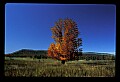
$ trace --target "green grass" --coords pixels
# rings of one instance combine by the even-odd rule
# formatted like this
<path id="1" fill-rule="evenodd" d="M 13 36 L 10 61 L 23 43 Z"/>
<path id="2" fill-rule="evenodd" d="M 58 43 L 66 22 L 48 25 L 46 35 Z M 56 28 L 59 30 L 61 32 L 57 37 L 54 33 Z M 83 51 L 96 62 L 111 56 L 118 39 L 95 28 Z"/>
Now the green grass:
<path id="1" fill-rule="evenodd" d="M 24 60 L 23 62 L 24 58 L 23 60 L 19 58 L 19 60 L 17 59 L 11 60 L 7 60 L 6 58 L 5 65 L 5 76 L 12 76 L 16 77 L 20 76 L 29 77 L 114 77 L 115 75 L 115 61 L 113 60 L 101 60 L 87 61 L 83 60 L 77 61 L 70 61 L 66 62 L 66 64 L 65 65 L 61 64 L 61 61 L 50 59 L 34 59 L 35 60 L 31 61 L 32 59 L 27 59 L 27 57 L 25 62 Z M 29 61 L 27 60 L 31 60 Z"/>

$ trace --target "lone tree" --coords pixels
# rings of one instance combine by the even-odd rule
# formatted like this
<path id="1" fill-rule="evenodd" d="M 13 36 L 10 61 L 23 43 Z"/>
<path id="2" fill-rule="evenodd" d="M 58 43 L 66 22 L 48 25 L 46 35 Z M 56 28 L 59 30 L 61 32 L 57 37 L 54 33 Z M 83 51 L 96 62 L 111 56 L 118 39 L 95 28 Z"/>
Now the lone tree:
<path id="1" fill-rule="evenodd" d="M 52 38 L 54 39 L 55 43 L 56 44 L 52 43 L 51 43 L 49 48 L 48 49 L 48 56 L 53 58 L 56 59 L 61 60 L 62 62 L 62 64 L 64 64 L 66 60 L 73 60 L 77 59 L 78 61 L 78 56 L 82 54 L 82 48 L 79 47 L 82 46 L 82 39 L 80 38 L 78 38 L 78 36 L 80 33 L 78 30 L 77 24 L 71 19 L 66 18 L 65 20 L 59 19 L 59 21 L 55 23 L 55 26 L 51 28 L 52 34 Z"/>

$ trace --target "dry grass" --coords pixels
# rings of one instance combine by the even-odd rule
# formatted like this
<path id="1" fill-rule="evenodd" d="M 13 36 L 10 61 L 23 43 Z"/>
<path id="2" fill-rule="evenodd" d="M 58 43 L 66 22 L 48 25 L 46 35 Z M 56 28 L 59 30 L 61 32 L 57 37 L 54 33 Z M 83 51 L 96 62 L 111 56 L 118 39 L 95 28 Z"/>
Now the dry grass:
<path id="1" fill-rule="evenodd" d="M 33 60 L 35 61 L 30 61 L 14 60 L 6 60 L 5 63 L 5 76 L 12 76 L 16 77 L 20 76 L 21 78 L 21 76 L 28 77 L 114 77 L 115 75 L 115 61 L 111 60 L 107 61 L 100 60 L 102 61 L 69 61 L 65 63 L 67 64 L 63 65 L 62 65 L 60 61 L 58 61 L 50 59 L 41 59 L 40 61 L 36 60 L 38 61 Z"/>

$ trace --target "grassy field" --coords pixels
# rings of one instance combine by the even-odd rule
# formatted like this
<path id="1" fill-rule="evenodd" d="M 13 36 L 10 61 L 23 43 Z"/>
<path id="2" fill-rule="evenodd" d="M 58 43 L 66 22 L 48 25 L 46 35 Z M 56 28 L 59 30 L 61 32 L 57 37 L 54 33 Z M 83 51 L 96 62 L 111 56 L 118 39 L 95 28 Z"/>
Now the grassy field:
<path id="1" fill-rule="evenodd" d="M 5 58 L 5 64 L 4 68 L 5 72 L 5 76 L 22 77 L 114 77 L 115 75 L 115 61 L 113 60 L 92 60 L 86 61 L 87 60 L 70 61 L 66 62 L 63 66 L 63 64 L 61 64 L 61 61 L 50 59 L 40 59 L 24 58 Z"/>

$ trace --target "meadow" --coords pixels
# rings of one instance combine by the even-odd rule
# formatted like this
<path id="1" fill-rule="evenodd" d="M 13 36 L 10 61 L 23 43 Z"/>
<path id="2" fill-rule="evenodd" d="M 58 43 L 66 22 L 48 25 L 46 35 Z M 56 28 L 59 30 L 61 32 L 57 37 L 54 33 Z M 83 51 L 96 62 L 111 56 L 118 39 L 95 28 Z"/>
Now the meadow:
<path id="1" fill-rule="evenodd" d="M 13 58 L 5 57 L 5 61 L 4 66 L 5 76 L 20 77 L 115 77 L 115 60 L 92 60 L 86 61 L 88 60 L 82 60 L 68 61 L 64 64 L 61 64 L 61 61 L 52 59 L 51 58 L 43 59 L 24 58 L 15 57 Z"/>

